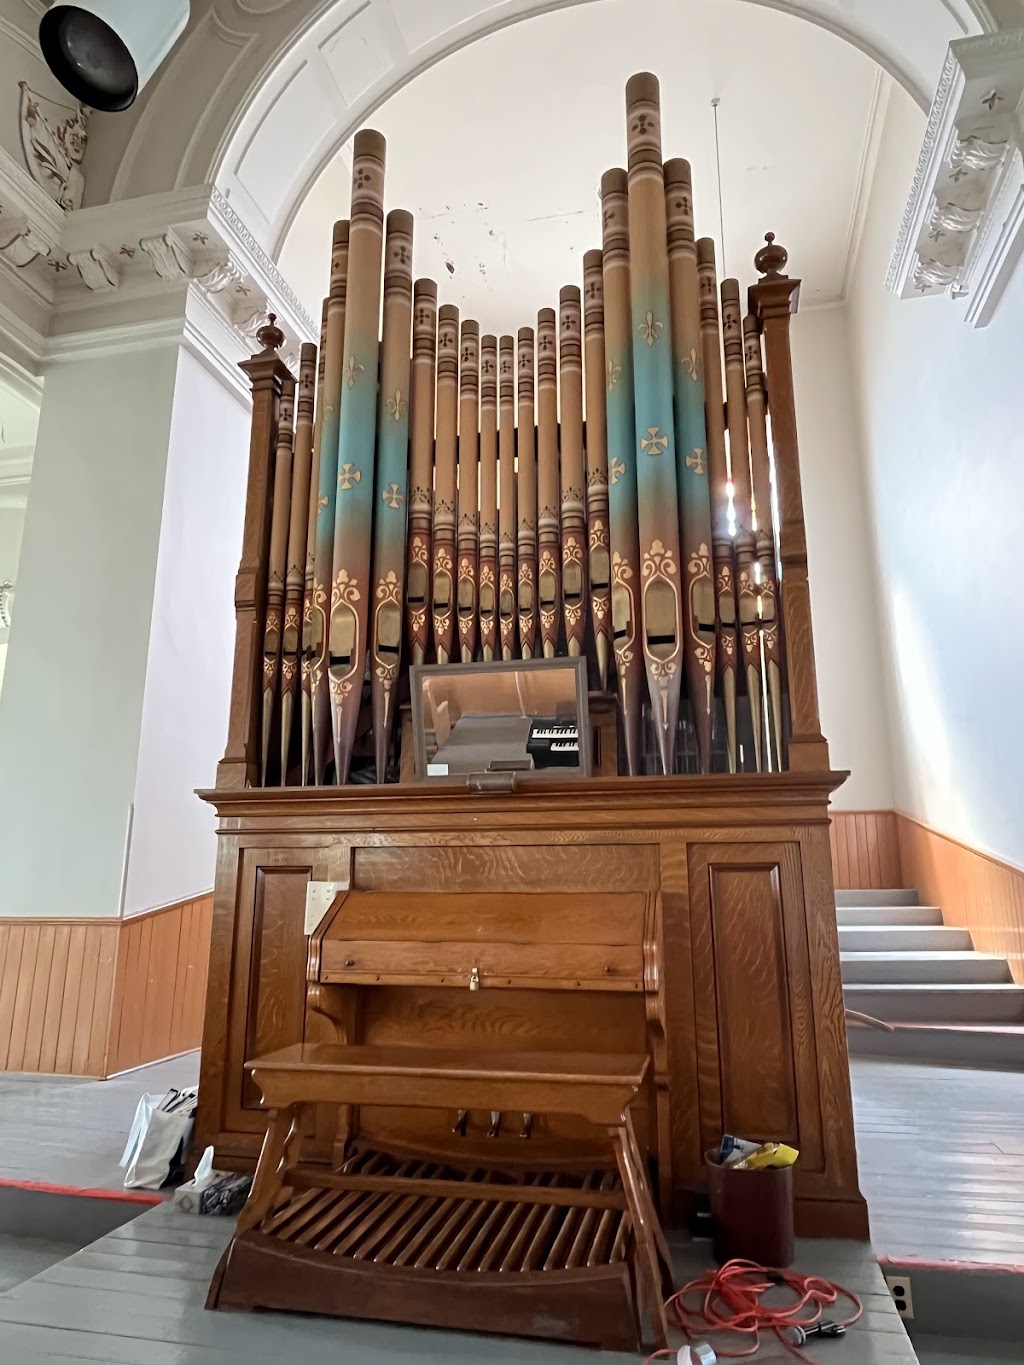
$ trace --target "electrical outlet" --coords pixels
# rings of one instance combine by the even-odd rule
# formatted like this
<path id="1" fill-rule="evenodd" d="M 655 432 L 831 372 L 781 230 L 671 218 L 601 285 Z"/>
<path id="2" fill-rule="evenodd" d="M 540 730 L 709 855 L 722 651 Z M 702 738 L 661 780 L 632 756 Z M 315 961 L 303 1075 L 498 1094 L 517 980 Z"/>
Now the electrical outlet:
<path id="1" fill-rule="evenodd" d="M 885 1275 L 885 1280 L 892 1296 L 900 1316 L 906 1320 L 912 1320 L 914 1316 L 912 1293 L 909 1277 L 905 1275 Z"/>

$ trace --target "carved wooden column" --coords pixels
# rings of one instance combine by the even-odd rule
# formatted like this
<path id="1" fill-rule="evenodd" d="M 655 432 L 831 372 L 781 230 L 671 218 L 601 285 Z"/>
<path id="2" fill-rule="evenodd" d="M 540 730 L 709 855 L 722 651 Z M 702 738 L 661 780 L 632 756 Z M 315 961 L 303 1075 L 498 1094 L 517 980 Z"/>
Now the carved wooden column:
<path id="1" fill-rule="evenodd" d="M 829 770 L 828 743 L 821 732 L 809 592 L 806 539 L 801 486 L 790 338 L 790 319 L 798 305 L 800 282 L 781 273 L 789 257 L 785 249 L 774 244 L 774 234 L 769 233 L 754 262 L 762 279 L 749 290 L 749 306 L 763 332 L 779 512 L 779 559 L 782 572 L 781 593 L 790 703 L 791 733 L 788 748 L 788 768 L 795 770 Z"/>
<path id="2" fill-rule="evenodd" d="M 239 366 L 249 377 L 252 387 L 252 417 L 249 468 L 242 550 L 235 591 L 236 635 L 227 745 L 217 771 L 217 789 L 235 789 L 258 784 L 260 707 L 256 704 L 262 669 L 262 635 L 266 602 L 270 525 L 272 454 L 276 447 L 282 386 L 292 376 L 277 352 L 285 338 L 271 313 L 268 325 L 256 334 L 264 350 Z"/>

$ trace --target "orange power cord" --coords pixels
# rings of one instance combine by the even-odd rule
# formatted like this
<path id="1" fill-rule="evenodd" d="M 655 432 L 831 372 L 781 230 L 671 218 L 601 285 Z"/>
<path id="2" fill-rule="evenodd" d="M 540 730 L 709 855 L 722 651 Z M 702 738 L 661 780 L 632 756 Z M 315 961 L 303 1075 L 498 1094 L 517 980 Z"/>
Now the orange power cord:
<path id="1" fill-rule="evenodd" d="M 815 1359 L 804 1351 L 802 1335 L 821 1324 L 824 1310 L 832 1307 L 841 1299 L 848 1300 L 853 1309 L 847 1316 L 830 1319 L 836 1328 L 848 1328 L 863 1315 L 863 1304 L 853 1292 L 820 1277 L 787 1270 L 773 1270 L 745 1260 L 732 1260 L 722 1267 L 688 1283 L 667 1301 L 668 1316 L 690 1341 L 708 1339 L 720 1360 L 753 1357 L 773 1337 L 791 1357 L 816 1365 Z M 787 1303 L 767 1305 L 763 1296 L 781 1286 L 789 1290 L 793 1298 Z M 738 1350 L 716 1346 L 715 1335 L 730 1333 Z M 678 1356 L 675 1350 L 659 1350 L 648 1357 L 648 1362 Z"/>

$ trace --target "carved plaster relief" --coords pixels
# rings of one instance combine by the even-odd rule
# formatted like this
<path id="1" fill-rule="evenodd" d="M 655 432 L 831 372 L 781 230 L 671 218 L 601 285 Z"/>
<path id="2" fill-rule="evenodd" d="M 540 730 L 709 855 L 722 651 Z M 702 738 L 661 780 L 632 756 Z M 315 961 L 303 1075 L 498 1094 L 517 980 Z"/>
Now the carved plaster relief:
<path id="1" fill-rule="evenodd" d="M 1024 29 L 952 42 L 934 100 L 913 186 L 886 283 L 904 298 L 952 291 L 955 297 L 970 296 L 965 319 L 978 327 L 988 322 L 1024 244 Z"/>
<path id="2" fill-rule="evenodd" d="M 89 111 L 82 105 L 56 103 L 32 90 L 24 80 L 19 85 L 21 93 L 19 117 L 22 146 L 27 169 L 37 184 L 65 210 L 71 211 L 81 207 L 84 188 L 84 178 L 80 169 L 88 141 L 87 120 Z"/>

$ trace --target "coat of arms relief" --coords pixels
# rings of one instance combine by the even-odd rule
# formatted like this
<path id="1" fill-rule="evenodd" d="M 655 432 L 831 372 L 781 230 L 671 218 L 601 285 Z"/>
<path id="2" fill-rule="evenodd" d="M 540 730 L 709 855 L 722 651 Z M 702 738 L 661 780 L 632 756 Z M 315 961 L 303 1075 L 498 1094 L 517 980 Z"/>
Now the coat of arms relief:
<path id="1" fill-rule="evenodd" d="M 21 91 L 19 120 L 23 150 L 27 167 L 35 182 L 66 211 L 77 210 L 81 205 L 84 188 L 84 177 L 80 168 L 84 158 L 88 138 L 87 125 L 88 111 L 84 106 L 56 102 L 30 89 L 25 81 L 18 83 Z"/>

